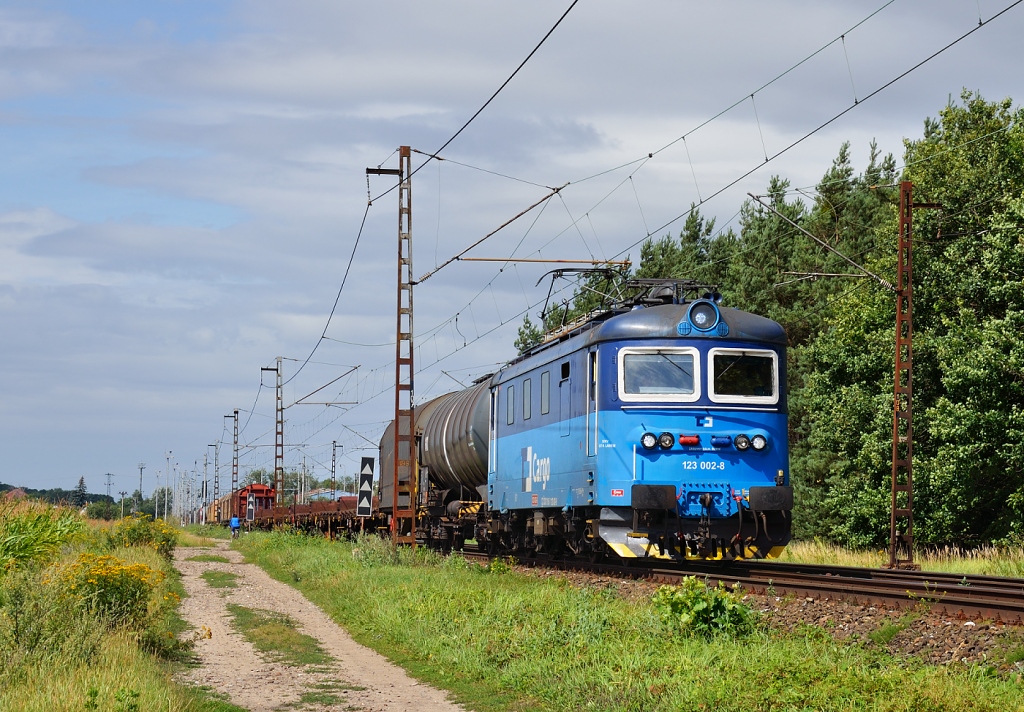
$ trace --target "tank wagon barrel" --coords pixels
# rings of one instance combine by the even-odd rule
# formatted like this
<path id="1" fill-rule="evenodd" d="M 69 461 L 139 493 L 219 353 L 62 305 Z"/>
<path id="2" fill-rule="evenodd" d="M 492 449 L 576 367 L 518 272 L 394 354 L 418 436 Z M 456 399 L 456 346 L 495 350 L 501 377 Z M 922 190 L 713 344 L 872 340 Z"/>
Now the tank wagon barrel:
<path id="1" fill-rule="evenodd" d="M 489 380 L 485 380 L 463 391 L 447 394 L 431 400 L 415 409 L 415 426 L 419 444 L 418 453 L 420 470 L 437 489 L 458 493 L 458 499 L 479 500 L 483 498 L 479 488 L 485 487 L 487 481 Z M 381 509 L 390 512 L 392 505 L 394 454 L 394 424 L 390 423 L 380 440 L 380 491 Z"/>

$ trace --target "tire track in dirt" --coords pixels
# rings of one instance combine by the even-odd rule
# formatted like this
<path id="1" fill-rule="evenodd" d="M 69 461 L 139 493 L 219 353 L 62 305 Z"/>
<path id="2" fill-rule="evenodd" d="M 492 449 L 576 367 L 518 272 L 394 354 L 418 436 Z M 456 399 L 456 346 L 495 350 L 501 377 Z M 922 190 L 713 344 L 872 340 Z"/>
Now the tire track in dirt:
<path id="1" fill-rule="evenodd" d="M 209 687 L 239 706 L 255 712 L 268 712 L 282 709 L 363 711 L 368 712 L 465 712 L 463 707 L 450 701 L 444 692 L 412 679 L 405 671 L 374 651 L 359 644 L 297 590 L 275 580 L 257 566 L 245 563 L 241 554 L 230 549 L 227 542 L 217 541 L 209 547 L 176 549 L 175 566 L 181 574 L 186 594 L 178 612 L 196 630 L 208 629 L 210 635 L 195 642 L 196 666 L 180 674 L 179 680 L 187 684 Z M 332 660 L 326 665 L 295 666 L 276 661 L 256 650 L 233 626 L 228 603 L 287 615 L 301 632 L 316 639 Z M 235 574 L 236 588 L 213 588 L 200 576 L 209 570 Z M 325 691 L 341 701 L 334 703 L 299 703 L 304 693 Z M 225 557 L 231 563 L 188 561 L 193 557 L 205 554 Z"/>

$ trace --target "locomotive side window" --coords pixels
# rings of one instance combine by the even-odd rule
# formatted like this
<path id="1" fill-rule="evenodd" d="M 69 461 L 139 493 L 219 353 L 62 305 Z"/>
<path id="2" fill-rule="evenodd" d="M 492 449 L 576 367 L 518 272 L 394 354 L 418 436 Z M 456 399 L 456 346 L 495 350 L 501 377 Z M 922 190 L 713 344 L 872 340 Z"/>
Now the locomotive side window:
<path id="1" fill-rule="evenodd" d="M 708 355 L 710 375 L 709 382 L 709 397 L 716 402 L 739 402 L 773 404 L 778 402 L 778 358 L 775 352 L 768 350 L 712 349 Z"/>
<path id="2" fill-rule="evenodd" d="M 514 386 L 509 384 L 506 391 L 507 411 L 507 424 L 512 425 L 515 421 L 515 407 Z"/>
<path id="3" fill-rule="evenodd" d="M 570 362 L 566 362 L 561 364 L 561 380 L 567 380 L 570 376 Z"/>
<path id="4" fill-rule="evenodd" d="M 523 381 L 523 417 L 524 421 L 530 419 L 532 414 L 532 383 L 531 379 L 528 378 Z"/>
<path id="5" fill-rule="evenodd" d="M 700 395 L 699 361 L 697 351 L 689 348 L 631 348 L 620 351 L 619 392 L 623 401 L 691 402 L 697 400 Z"/>
<path id="6" fill-rule="evenodd" d="M 547 415 L 550 411 L 550 371 L 544 371 L 541 375 L 541 392 L 540 396 L 541 398 L 540 411 L 541 415 Z"/>

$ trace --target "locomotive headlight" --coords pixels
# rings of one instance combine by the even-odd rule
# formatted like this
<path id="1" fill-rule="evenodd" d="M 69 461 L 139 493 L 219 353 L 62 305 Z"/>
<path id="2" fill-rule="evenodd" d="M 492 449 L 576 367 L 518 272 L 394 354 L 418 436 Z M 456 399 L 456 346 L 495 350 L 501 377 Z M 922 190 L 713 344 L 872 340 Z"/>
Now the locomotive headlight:
<path id="1" fill-rule="evenodd" d="M 672 448 L 675 442 L 675 438 L 673 434 L 668 432 L 663 432 L 658 439 L 658 443 L 662 449 L 668 449 Z"/>
<path id="2" fill-rule="evenodd" d="M 751 441 L 749 437 L 745 435 L 741 434 L 735 437 L 734 441 L 734 445 L 737 450 L 744 451 L 748 449 L 751 445 Z"/>
<path id="3" fill-rule="evenodd" d="M 640 441 L 643 448 L 650 450 L 656 447 L 658 443 L 658 437 L 652 433 L 648 432 L 642 435 Z"/>
<path id="4" fill-rule="evenodd" d="M 765 436 L 758 434 L 751 438 L 751 445 L 755 451 L 760 451 L 764 450 L 767 446 L 768 442 Z"/>
<path id="5" fill-rule="evenodd" d="M 696 329 L 703 331 L 708 331 L 715 327 L 718 321 L 718 312 L 712 304 L 705 302 L 697 302 L 691 308 L 689 312 L 689 319 Z"/>

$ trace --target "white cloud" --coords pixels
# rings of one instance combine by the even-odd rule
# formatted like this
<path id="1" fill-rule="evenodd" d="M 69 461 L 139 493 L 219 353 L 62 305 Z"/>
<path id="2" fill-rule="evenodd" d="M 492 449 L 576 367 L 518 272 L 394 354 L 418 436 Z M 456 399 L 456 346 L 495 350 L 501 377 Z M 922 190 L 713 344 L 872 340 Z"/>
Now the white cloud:
<path id="1" fill-rule="evenodd" d="M 15 49 L 29 49 L 53 47 L 73 34 L 73 26 L 61 17 L 39 12 L 22 11 L 0 8 L 0 51 Z"/>

